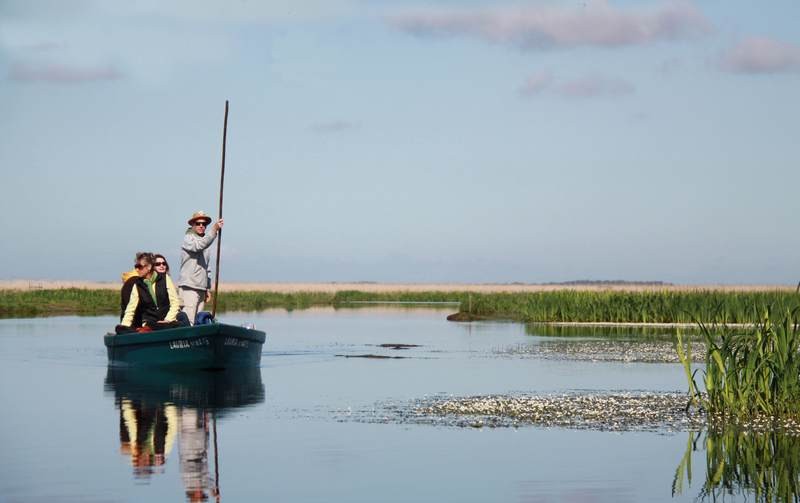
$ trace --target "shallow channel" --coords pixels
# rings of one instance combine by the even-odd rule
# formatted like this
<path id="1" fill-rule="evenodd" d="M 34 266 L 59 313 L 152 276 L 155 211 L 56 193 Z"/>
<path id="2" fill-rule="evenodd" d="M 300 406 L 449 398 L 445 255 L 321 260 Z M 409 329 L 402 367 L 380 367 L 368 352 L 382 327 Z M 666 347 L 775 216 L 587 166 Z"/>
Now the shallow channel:
<path id="1" fill-rule="evenodd" d="M 707 485 L 707 470 L 718 454 L 736 468 L 735 452 L 710 453 L 705 433 L 679 430 L 615 431 L 557 426 L 469 427 L 468 423 L 403 420 L 415 404 L 464 397 L 647 392 L 664 393 L 685 391 L 684 373 L 678 364 L 607 358 L 555 357 L 559 344 L 582 344 L 584 354 L 598 335 L 560 337 L 515 323 L 453 323 L 445 320 L 451 309 L 372 306 L 355 308 L 226 313 L 219 318 L 231 324 L 253 323 L 268 334 L 260 368 L 254 372 L 195 375 L 109 370 L 102 335 L 116 323 L 113 317 L 66 317 L 0 320 L 0 400 L 4 412 L 0 434 L 0 501 L 212 501 L 217 492 L 221 501 L 654 501 L 692 501 L 716 496 L 720 488 Z M 754 489 L 734 482 L 724 489 L 726 501 L 754 499 Z M 799 451 L 793 439 L 780 437 L 789 458 Z M 686 475 L 687 458 L 691 463 L 691 483 Z M 614 353 L 604 341 L 604 352 Z"/>

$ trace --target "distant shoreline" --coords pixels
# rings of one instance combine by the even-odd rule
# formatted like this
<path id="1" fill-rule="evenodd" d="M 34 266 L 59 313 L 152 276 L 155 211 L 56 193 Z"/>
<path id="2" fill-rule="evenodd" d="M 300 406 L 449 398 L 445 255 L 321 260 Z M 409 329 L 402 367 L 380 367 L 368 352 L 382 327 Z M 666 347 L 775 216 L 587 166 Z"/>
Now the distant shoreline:
<path id="1" fill-rule="evenodd" d="M 589 283 L 585 284 L 567 283 L 563 284 L 485 283 L 386 283 L 361 282 L 220 282 L 220 292 L 265 292 L 288 293 L 306 292 L 323 293 L 334 293 L 342 291 L 358 291 L 372 293 L 403 292 L 473 292 L 478 293 L 545 292 L 569 290 L 584 291 L 674 291 L 678 292 L 691 291 L 720 291 L 729 292 L 780 291 L 794 290 L 796 286 L 787 284 L 735 285 L 705 284 L 687 284 L 683 285 L 659 283 L 648 284 L 636 283 Z M 30 291 L 35 290 L 52 290 L 72 288 L 87 290 L 115 290 L 121 288 L 121 282 L 104 282 L 73 280 L 0 280 L 0 290 Z"/>

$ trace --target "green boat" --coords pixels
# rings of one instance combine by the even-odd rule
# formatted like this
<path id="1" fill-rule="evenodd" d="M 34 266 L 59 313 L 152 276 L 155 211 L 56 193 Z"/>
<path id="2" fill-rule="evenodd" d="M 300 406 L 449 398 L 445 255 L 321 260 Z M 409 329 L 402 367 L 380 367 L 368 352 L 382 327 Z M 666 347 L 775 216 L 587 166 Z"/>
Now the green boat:
<path id="1" fill-rule="evenodd" d="M 220 369 L 254 367 L 260 366 L 261 353 L 266 336 L 263 331 L 219 323 L 199 325 L 141 333 L 119 334 L 107 334 L 104 338 L 110 365 L 119 366 L 142 366 L 178 369 Z"/>

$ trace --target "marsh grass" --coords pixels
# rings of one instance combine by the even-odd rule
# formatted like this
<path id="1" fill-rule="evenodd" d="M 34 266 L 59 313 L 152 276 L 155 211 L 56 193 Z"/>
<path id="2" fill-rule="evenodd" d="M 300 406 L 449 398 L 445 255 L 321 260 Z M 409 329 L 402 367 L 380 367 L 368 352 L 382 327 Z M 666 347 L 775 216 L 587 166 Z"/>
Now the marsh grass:
<path id="1" fill-rule="evenodd" d="M 702 378 L 706 393 L 701 393 L 695 379 L 699 369 L 691 371 L 691 342 L 685 342 L 680 332 L 676 337 L 676 350 L 683 366 L 689 387 L 690 403 L 703 408 L 709 417 L 709 422 L 722 424 L 733 423 L 744 424 L 755 421 L 777 421 L 783 418 L 797 419 L 800 415 L 800 332 L 798 328 L 798 308 L 787 310 L 776 310 L 773 306 L 762 309 L 760 318 L 752 329 L 743 333 L 709 326 L 703 323 L 698 324 L 706 344 L 705 367 Z"/>
<path id="2" fill-rule="evenodd" d="M 72 288 L 68 289 L 16 291 L 12 290 L 0 290 L 0 318 L 49 316 L 62 315 L 95 315 L 119 313 L 120 292 L 109 290 L 91 290 Z"/>
<path id="3" fill-rule="evenodd" d="M 300 292 L 287 294 L 271 292 L 220 292 L 218 302 L 218 311 L 256 311 L 273 308 L 281 308 L 289 310 L 304 309 L 315 306 L 331 305 L 336 302 L 333 294 L 321 292 Z"/>
<path id="4" fill-rule="evenodd" d="M 0 318 L 53 316 L 62 315 L 99 315 L 119 313 L 120 295 L 118 291 L 110 290 L 60 289 L 56 290 L 34 290 L 24 291 L 0 290 Z M 271 308 L 301 309 L 319 305 L 331 305 L 335 303 L 334 294 L 302 292 L 293 294 L 286 294 L 266 292 L 224 292 L 219 294 L 218 307 L 219 312 L 238 310 L 259 310 Z M 209 311 L 211 306 L 207 304 Z"/>
<path id="5" fill-rule="evenodd" d="M 243 310 L 251 311 L 272 308 L 299 309 L 315 306 L 341 307 L 362 302 L 458 303 L 462 320 L 487 319 L 531 322 L 681 323 L 692 323 L 696 320 L 708 321 L 715 320 L 728 324 L 755 323 L 758 317 L 749 306 L 770 304 L 778 307 L 791 305 L 796 299 L 795 293 L 784 290 L 765 291 L 675 290 L 639 291 L 593 291 L 571 290 L 507 293 L 488 293 L 437 291 L 422 291 L 370 292 L 350 290 L 335 292 L 309 292 L 281 293 L 265 291 L 224 291 L 219 294 L 218 311 Z M 118 290 L 58 289 L 54 290 L 0 290 L 0 317 L 43 316 L 61 314 L 106 314 L 118 312 Z"/>
<path id="6" fill-rule="evenodd" d="M 274 308 L 292 310 L 320 306 L 347 307 L 357 306 L 357 302 L 422 302 L 426 303 L 457 302 L 467 299 L 468 294 L 441 292 L 401 292 L 371 293 L 356 291 L 342 291 L 337 293 L 321 292 L 280 293 L 274 292 L 226 292 L 219 293 L 218 312 L 235 311 L 255 311 Z M 90 315 L 115 314 L 119 312 L 119 292 L 114 290 L 94 290 L 70 288 L 51 290 L 0 290 L 0 318 L 52 316 L 59 315 Z"/>
<path id="7" fill-rule="evenodd" d="M 460 310 L 474 318 L 506 319 L 525 322 L 593 322 L 626 323 L 694 323 L 698 320 L 723 324 L 745 324 L 758 322 L 758 315 L 751 307 L 755 305 L 773 305 L 777 310 L 797 306 L 797 294 L 786 290 L 760 291 L 730 291 L 708 290 L 684 291 L 669 290 L 657 291 L 592 291 L 562 290 L 548 292 L 519 293 L 469 294 L 469 303 L 462 302 Z"/>
<path id="8" fill-rule="evenodd" d="M 334 304 L 339 305 L 343 305 L 348 303 L 367 302 L 397 302 L 420 303 L 458 303 L 462 308 L 469 303 L 469 297 L 474 294 L 467 292 L 456 292 L 436 291 L 422 292 L 408 291 L 386 292 L 379 293 L 350 290 L 337 292 L 334 297 Z"/>
<path id="9" fill-rule="evenodd" d="M 738 430 L 728 430 L 723 432 L 706 432 L 702 445 L 706 452 L 706 478 L 697 500 L 723 501 L 732 494 L 754 495 L 754 501 L 765 502 L 779 501 L 784 502 L 798 501 L 800 497 L 800 436 L 776 432 L 749 433 Z M 690 432 L 685 453 L 677 469 L 673 483 L 673 497 L 684 492 L 684 480 L 691 486 L 692 478 L 691 456 L 697 449 L 702 433 Z"/>
<path id="10" fill-rule="evenodd" d="M 531 323 L 525 325 L 525 331 L 527 335 L 558 338 L 576 338 L 623 339 L 669 341 L 673 341 L 678 329 L 671 327 L 616 326 L 556 325 L 541 323 Z M 682 330 L 682 332 L 699 341 L 700 333 L 699 329 Z"/>

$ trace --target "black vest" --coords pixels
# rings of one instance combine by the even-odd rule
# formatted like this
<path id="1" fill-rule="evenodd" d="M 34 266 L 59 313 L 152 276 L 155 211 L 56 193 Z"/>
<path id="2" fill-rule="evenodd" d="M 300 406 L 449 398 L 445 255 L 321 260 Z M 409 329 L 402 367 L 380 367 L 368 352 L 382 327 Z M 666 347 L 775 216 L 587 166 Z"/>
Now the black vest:
<path id="1" fill-rule="evenodd" d="M 170 308 L 169 295 L 167 289 L 166 276 L 159 274 L 156 279 L 155 284 L 156 299 L 154 300 L 147 286 L 142 278 L 135 278 L 135 284 L 138 291 L 139 301 L 134 318 L 136 321 L 137 315 L 142 322 L 152 326 L 157 322 L 164 320 Z"/>
<path id="2" fill-rule="evenodd" d="M 120 322 L 124 318 L 124 314 L 131 297 L 131 293 L 137 282 L 138 276 L 134 276 L 125 281 L 121 290 Z M 132 323 L 132 327 L 140 327 L 142 324 L 141 310 L 137 308 L 136 312 L 134 314 L 134 318 Z"/>

